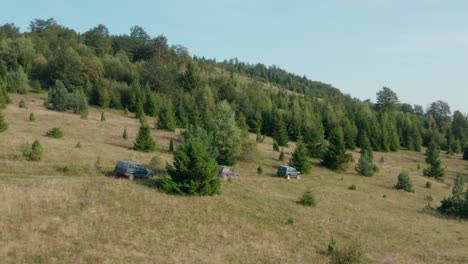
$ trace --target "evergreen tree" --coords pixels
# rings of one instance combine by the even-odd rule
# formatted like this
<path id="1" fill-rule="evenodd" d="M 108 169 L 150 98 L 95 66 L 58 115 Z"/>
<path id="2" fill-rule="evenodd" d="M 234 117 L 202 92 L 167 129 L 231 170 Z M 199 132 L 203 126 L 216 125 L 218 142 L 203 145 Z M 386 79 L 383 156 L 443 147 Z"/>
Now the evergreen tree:
<path id="1" fill-rule="evenodd" d="M 355 168 L 358 174 L 369 177 L 374 175 L 374 171 L 375 172 L 377 167 L 376 166 L 373 162 L 372 156 L 367 152 L 369 151 L 364 150 L 361 154 L 359 161 Z"/>
<path id="2" fill-rule="evenodd" d="M 8 129 L 8 124 L 4 118 L 4 117 L 1 111 L 0 112 L 0 132 L 3 132 Z"/>
<path id="3" fill-rule="evenodd" d="M 138 135 L 134 143 L 134 149 L 137 150 L 145 152 L 151 152 L 155 150 L 156 148 L 156 144 L 151 135 L 151 131 L 149 126 L 145 124 L 144 124 L 140 126 L 140 127 Z"/>
<path id="4" fill-rule="evenodd" d="M 137 101 L 135 111 L 135 116 L 136 118 L 141 120 L 145 119 L 145 115 L 144 111 L 143 104 L 140 99 L 139 101 L 138 99 L 138 103 Z"/>
<path id="5" fill-rule="evenodd" d="M 146 94 L 146 99 L 144 107 L 144 112 L 149 116 L 155 116 L 156 114 L 156 103 L 155 99 L 153 95 L 150 91 L 149 88 L 145 88 L 147 89 Z"/>
<path id="6" fill-rule="evenodd" d="M 285 157 L 284 150 L 283 152 L 283 148 L 282 147 L 279 157 L 279 161 L 284 161 Z"/>
<path id="7" fill-rule="evenodd" d="M 464 198 L 464 176 L 461 174 L 457 174 L 454 181 L 454 185 L 452 191 L 452 197 L 454 197 L 456 199 L 460 199 L 460 200 Z"/>
<path id="8" fill-rule="evenodd" d="M 126 106 L 124 109 L 124 115 L 127 116 L 128 114 L 128 109 Z"/>
<path id="9" fill-rule="evenodd" d="M 126 129 L 125 127 L 122 135 L 122 138 L 125 140 L 129 139 L 128 138 L 128 134 Z"/>
<path id="10" fill-rule="evenodd" d="M 360 144 L 358 144 L 361 149 L 361 155 L 365 150 L 372 159 L 373 157 L 373 153 L 371 144 L 367 136 L 367 134 L 365 131 L 361 131 L 360 135 L 359 133 L 358 143 Z"/>
<path id="11" fill-rule="evenodd" d="M 399 174 L 397 183 L 395 186 L 396 189 L 401 189 L 406 191 L 407 192 L 414 192 L 414 191 L 411 179 L 408 173 L 409 172 L 403 171 Z"/>
<path id="12" fill-rule="evenodd" d="M 169 152 L 171 152 L 171 154 L 174 150 L 173 140 L 171 139 L 170 138 L 169 148 Z"/>
<path id="13" fill-rule="evenodd" d="M 297 143 L 296 148 L 292 155 L 290 162 L 289 160 L 289 165 L 293 167 L 294 167 L 302 173 L 300 174 L 309 174 L 311 170 L 311 162 L 306 148 L 301 138 L 300 138 L 298 142 Z"/>
<path id="14" fill-rule="evenodd" d="M 463 175 L 458 174 L 454 181 L 454 185 L 452 191 L 452 196 L 444 199 L 441 202 L 441 206 L 437 209 L 442 213 L 462 217 L 468 218 L 468 191 L 464 193 L 464 184 Z"/>
<path id="15" fill-rule="evenodd" d="M 193 63 L 188 63 L 188 64 L 184 73 L 180 76 L 179 81 L 180 84 L 185 91 L 190 92 L 194 91 L 196 89 L 200 86 L 200 79 L 196 70 L 195 64 L 194 66 Z"/>
<path id="16" fill-rule="evenodd" d="M 0 79 L 0 110 L 3 109 L 5 109 L 7 104 L 10 102 L 10 98 L 8 96 L 7 92 L 6 87 L 1 77 Z"/>
<path id="17" fill-rule="evenodd" d="M 441 161 L 439 156 L 440 152 L 439 146 L 435 143 L 431 143 L 428 149 L 426 156 L 426 161 L 429 165 L 428 169 L 424 169 L 423 174 L 428 177 L 433 177 L 437 179 L 438 179 L 442 178 L 445 174 L 444 170 L 441 164 Z"/>
<path id="18" fill-rule="evenodd" d="M 273 139 L 277 142 L 279 146 L 287 147 L 288 145 L 288 135 L 286 127 L 282 117 L 279 114 L 274 116 L 276 116 L 274 123 L 275 122 L 274 130 L 273 135 Z"/>
<path id="19" fill-rule="evenodd" d="M 321 165 L 330 169 L 335 170 L 340 170 L 344 169 L 344 165 L 350 160 L 349 156 L 346 154 L 346 150 L 344 142 L 344 137 L 342 128 L 338 126 L 330 131 L 329 141 L 330 145 L 324 154 L 321 163 Z"/>
<path id="20" fill-rule="evenodd" d="M 463 160 L 468 160 L 468 143 L 465 143 L 465 145 L 463 149 Z"/>
<path id="21" fill-rule="evenodd" d="M 106 120 L 105 113 L 103 110 L 101 114 L 101 119 L 100 120 L 101 122 L 105 122 Z"/>
<path id="22" fill-rule="evenodd" d="M 174 154 L 174 161 L 173 165 L 167 165 L 166 169 L 171 178 L 170 180 L 162 180 L 161 187 L 167 191 L 173 193 L 193 195 L 208 195 L 219 194 L 221 190 L 220 180 L 217 175 L 218 169 L 216 161 L 211 157 L 206 148 L 201 142 L 194 138 L 192 138 L 184 143 Z"/>
<path id="23" fill-rule="evenodd" d="M 67 108 L 67 103 L 65 99 L 66 98 L 68 93 L 66 88 L 64 84 L 59 80 L 56 80 L 55 85 L 53 86 L 49 89 L 48 98 L 48 103 L 52 105 L 52 109 L 58 111 L 65 111 Z"/>
<path id="24" fill-rule="evenodd" d="M 234 111 L 231 108 L 227 101 L 223 101 L 218 104 L 217 109 L 216 116 L 214 122 L 214 133 L 215 145 L 218 151 L 218 155 L 217 160 L 219 164 L 229 165 L 233 165 L 240 154 L 241 150 L 241 132 L 236 123 Z"/>
<path id="25" fill-rule="evenodd" d="M 35 122 L 36 120 L 34 113 L 30 113 L 29 120 L 31 122 Z"/>
<path id="26" fill-rule="evenodd" d="M 157 128 L 159 129 L 171 131 L 175 131 L 177 125 L 177 121 L 173 107 L 172 103 L 169 99 L 165 104 L 163 108 L 161 110 L 159 114 L 159 119 L 157 123 Z"/>

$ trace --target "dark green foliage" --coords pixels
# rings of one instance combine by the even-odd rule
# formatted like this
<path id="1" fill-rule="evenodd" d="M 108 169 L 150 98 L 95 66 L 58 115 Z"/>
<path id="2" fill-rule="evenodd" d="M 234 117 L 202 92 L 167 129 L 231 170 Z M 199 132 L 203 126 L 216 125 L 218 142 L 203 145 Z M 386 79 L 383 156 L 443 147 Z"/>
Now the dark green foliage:
<path id="1" fill-rule="evenodd" d="M 7 130 L 8 128 L 8 124 L 5 119 L 2 112 L 0 110 L 0 132 L 3 132 Z"/>
<path id="2" fill-rule="evenodd" d="M 330 145 L 324 154 L 322 158 L 321 165 L 330 169 L 335 170 L 340 170 L 344 169 L 345 164 L 350 160 L 349 156 L 346 152 L 344 141 L 343 131 L 342 131 L 341 127 L 335 127 L 330 134 L 329 141 Z"/>
<path id="3" fill-rule="evenodd" d="M 315 207 L 317 203 L 315 197 L 315 196 L 312 191 L 308 190 L 307 190 L 301 197 L 297 203 L 301 204 L 302 205 L 311 207 Z"/>
<path id="4" fill-rule="evenodd" d="M 36 120 L 34 113 L 30 113 L 29 120 L 31 122 L 35 122 Z"/>
<path id="5" fill-rule="evenodd" d="M 285 157 L 285 155 L 283 150 L 282 148 L 279 156 L 279 161 L 284 161 Z"/>
<path id="6" fill-rule="evenodd" d="M 88 115 L 89 108 L 88 103 L 88 98 L 87 98 L 85 93 L 81 90 L 76 90 L 72 93 L 68 93 L 65 98 L 66 104 L 66 108 L 71 110 L 72 112 L 76 114 L 80 114 L 80 115 L 82 119 L 86 119 Z"/>
<path id="7" fill-rule="evenodd" d="M 311 172 L 311 162 L 306 148 L 304 143 L 303 142 L 301 138 L 297 143 L 296 148 L 292 155 L 290 162 L 289 160 L 289 165 L 295 168 L 303 174 L 303 175 L 308 174 Z"/>
<path id="8" fill-rule="evenodd" d="M 191 139 L 178 148 L 174 155 L 174 161 L 173 165 L 167 165 L 166 169 L 171 178 L 163 180 L 161 186 L 163 189 L 171 193 L 194 195 L 211 195 L 220 193 L 221 189 L 220 180 L 217 175 L 218 169 L 216 161 L 211 157 L 206 148 L 201 142 L 196 139 Z"/>
<path id="9" fill-rule="evenodd" d="M 5 85 L 1 77 L 0 80 L 0 109 L 5 109 L 7 104 L 11 102 L 11 100 L 8 95 L 7 92 Z"/>
<path id="10" fill-rule="evenodd" d="M 280 116 L 282 115 L 275 115 L 274 126 L 273 138 L 277 143 L 280 146 L 284 146 L 284 147 L 288 146 L 288 135 L 286 127 L 282 117 Z"/>
<path id="11" fill-rule="evenodd" d="M 446 198 L 441 201 L 441 205 L 438 209 L 438 211 L 444 214 L 461 217 L 468 218 L 468 191 L 464 192 L 464 182 L 463 175 L 458 174 L 454 181 L 454 185 L 452 191 L 452 197 Z"/>
<path id="12" fill-rule="evenodd" d="M 294 225 L 296 222 L 295 218 L 292 216 L 288 217 L 288 219 L 286 220 L 286 224 L 290 225 Z"/>
<path id="13" fill-rule="evenodd" d="M 174 146 L 173 141 L 174 140 L 170 139 L 169 146 L 169 152 L 172 152 L 170 153 L 174 152 Z"/>
<path id="14" fill-rule="evenodd" d="M 330 241 L 327 247 L 327 251 L 329 254 L 333 252 L 337 247 L 336 245 L 336 241 L 332 236 L 330 240 Z"/>
<path id="15" fill-rule="evenodd" d="M 25 159 L 29 161 L 39 161 L 42 159 L 42 155 L 43 151 L 41 144 L 40 145 L 39 141 L 35 140 L 32 145 L 28 144 L 23 145 L 22 148 L 22 154 Z"/>
<path id="16" fill-rule="evenodd" d="M 128 134 L 126 129 L 125 127 L 122 135 L 122 138 L 125 140 L 129 139 L 128 138 Z"/>
<path id="17" fill-rule="evenodd" d="M 77 148 L 82 148 L 82 146 L 81 142 L 79 142 L 74 146 Z"/>
<path id="18" fill-rule="evenodd" d="M 367 263 L 366 259 L 365 254 L 358 244 L 354 243 L 344 249 L 336 247 L 331 253 L 330 260 L 330 264 L 362 264 Z"/>
<path id="19" fill-rule="evenodd" d="M 277 142 L 275 142 L 277 141 L 273 142 L 273 150 L 275 151 L 279 151 L 279 146 Z"/>
<path id="20" fill-rule="evenodd" d="M 139 129 L 139 132 L 136 139 L 134 143 L 134 149 L 139 151 L 148 152 L 153 152 L 156 148 L 156 144 L 151 135 L 151 130 L 149 126 L 145 124 L 142 124 Z"/>
<path id="21" fill-rule="evenodd" d="M 363 153 L 365 151 L 373 157 L 373 153 L 371 144 L 367 136 L 367 133 L 364 131 L 362 131 L 359 135 L 358 141 L 358 145 L 361 149 L 361 153 Z"/>
<path id="22" fill-rule="evenodd" d="M 374 175 L 374 173 L 377 169 L 377 167 L 373 162 L 371 155 L 365 150 L 361 153 L 361 155 L 357 165 L 355 166 L 355 170 L 356 170 L 358 174 L 369 177 Z"/>
<path id="23" fill-rule="evenodd" d="M 101 119 L 100 120 L 101 122 L 105 122 L 106 120 L 105 114 L 104 110 L 101 114 Z"/>
<path id="24" fill-rule="evenodd" d="M 428 181 L 427 181 L 425 186 L 426 186 L 427 189 L 431 189 L 432 187 L 432 183 Z"/>
<path id="25" fill-rule="evenodd" d="M 27 109 L 28 108 L 25 101 L 22 99 L 21 99 L 18 105 L 19 108 L 22 108 Z"/>
<path id="26" fill-rule="evenodd" d="M 159 118 L 157 124 L 157 128 L 159 129 L 171 131 L 175 131 L 177 124 L 177 120 L 176 118 L 174 109 L 171 101 L 167 101 L 161 110 L 159 114 Z"/>
<path id="27" fill-rule="evenodd" d="M 428 177 L 433 177 L 437 179 L 440 179 L 444 177 L 445 173 L 444 169 L 442 166 L 441 161 L 439 156 L 440 152 L 439 146 L 435 143 L 431 143 L 428 149 L 426 156 L 426 161 L 429 165 L 428 169 L 424 169 L 423 174 Z"/>
<path id="28" fill-rule="evenodd" d="M 193 139 L 195 139 L 202 143 L 207 149 L 210 156 L 215 159 L 218 157 L 218 150 L 214 142 L 214 137 L 213 132 L 208 132 L 204 129 L 200 127 L 190 125 L 188 129 L 181 133 L 184 139 L 184 141 L 189 141 Z"/>
<path id="29" fill-rule="evenodd" d="M 126 106 L 124 109 L 124 115 L 127 116 L 128 114 L 128 109 Z"/>
<path id="30" fill-rule="evenodd" d="M 408 192 L 414 192 L 414 191 L 411 179 L 408 173 L 409 172 L 403 171 L 399 174 L 397 183 L 394 187 L 397 189 L 400 189 L 405 191 Z"/>
<path id="31" fill-rule="evenodd" d="M 58 139 L 63 137 L 64 135 L 63 131 L 59 128 L 56 127 L 52 128 L 46 132 L 46 136 L 49 137 Z"/>
<path id="32" fill-rule="evenodd" d="M 196 69 L 193 63 L 189 63 L 186 68 L 185 72 L 180 76 L 179 81 L 180 84 L 183 89 L 188 92 L 191 92 L 198 88 L 200 84 L 200 78 Z"/>
<path id="33" fill-rule="evenodd" d="M 452 191 L 452 197 L 454 197 L 456 199 L 463 199 L 464 193 L 464 176 L 461 174 L 457 174 L 454 180 L 454 185 Z"/>
<path id="34" fill-rule="evenodd" d="M 348 189 L 351 190 L 356 190 L 357 188 L 357 186 L 353 184 L 354 185 L 349 186 Z"/>
<path id="35" fill-rule="evenodd" d="M 257 169 L 257 173 L 260 175 L 264 174 L 263 173 L 263 168 L 262 164 L 260 164 Z"/>
<path id="36" fill-rule="evenodd" d="M 468 160 L 468 143 L 465 143 L 465 145 L 463 149 L 463 157 L 462 155 L 463 160 Z"/>

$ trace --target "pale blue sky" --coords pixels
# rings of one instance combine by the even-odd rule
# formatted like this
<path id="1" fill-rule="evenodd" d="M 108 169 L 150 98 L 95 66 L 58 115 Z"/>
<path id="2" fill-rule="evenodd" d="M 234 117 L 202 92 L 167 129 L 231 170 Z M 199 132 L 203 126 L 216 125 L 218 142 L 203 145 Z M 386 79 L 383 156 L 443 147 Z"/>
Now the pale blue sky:
<path id="1" fill-rule="evenodd" d="M 140 25 L 152 36 L 163 34 L 168 37 L 171 44 L 183 44 L 193 54 L 219 60 L 237 57 L 241 60 L 251 63 L 261 62 L 268 65 L 274 64 L 289 71 L 317 80 L 329 83 L 358 98 L 375 100 L 375 94 L 383 85 L 392 88 L 399 96 L 401 101 L 426 106 L 431 102 L 439 99 L 448 102 L 453 108 L 468 114 L 468 1 L 458 0 L 331 0 L 327 1 L 303 0 L 260 0 L 204 1 L 174 0 L 170 1 L 142 0 L 125 1 L 121 0 L 108 1 L 90 0 L 69 1 L 49 0 L 15 0 L 2 3 L 0 9 L 0 23 L 13 22 L 25 31 L 32 19 L 54 17 L 60 24 L 83 32 L 101 23 L 106 25 L 113 34 L 128 33 L 131 26 Z"/>

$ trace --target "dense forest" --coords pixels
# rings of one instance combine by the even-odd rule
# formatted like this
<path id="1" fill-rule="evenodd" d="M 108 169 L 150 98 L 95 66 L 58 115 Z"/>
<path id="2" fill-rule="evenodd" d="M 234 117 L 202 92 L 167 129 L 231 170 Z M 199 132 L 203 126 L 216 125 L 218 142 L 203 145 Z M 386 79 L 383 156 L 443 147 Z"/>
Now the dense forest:
<path id="1" fill-rule="evenodd" d="M 377 88 L 376 103 L 359 100 L 343 94 L 333 86 L 290 73 L 275 66 L 268 67 L 262 64 L 252 65 L 240 62 L 236 59 L 221 62 L 201 57 L 192 57 L 186 48 L 180 45 L 169 45 L 165 36 L 150 37 L 139 25 L 132 27 L 128 35 L 111 35 L 105 25 L 99 25 L 83 33 L 77 32 L 61 25 L 51 18 L 46 20 L 36 19 L 30 23 L 29 31 L 21 32 L 13 23 L 0 26 L 0 107 L 4 107 L 8 100 L 7 93 L 49 92 L 48 107 L 61 111 L 72 111 L 78 113 L 85 111 L 87 103 L 105 108 L 120 109 L 135 113 L 138 118 L 143 115 L 158 117 L 157 128 L 162 129 L 189 128 L 194 133 L 216 133 L 213 126 L 220 125 L 213 120 L 222 120 L 218 112 L 234 112 L 237 127 L 242 138 L 239 149 L 225 155 L 223 162 L 232 164 L 236 158 L 245 157 L 241 152 L 248 153 L 252 143 L 246 139 L 247 131 L 256 133 L 258 142 L 266 135 L 272 136 L 280 147 L 287 145 L 289 140 L 302 140 L 311 156 L 319 158 L 330 148 L 330 142 L 343 142 L 346 149 L 367 148 L 376 151 L 397 151 L 401 149 L 420 151 L 422 146 L 429 146 L 432 142 L 448 153 L 461 153 L 468 140 L 468 117 L 458 111 L 452 113 L 448 104 L 442 101 L 433 102 L 426 110 L 422 106 L 400 103 L 397 95 L 389 87 Z M 268 89 L 269 85 L 279 89 Z M 64 102 L 67 97 L 70 103 Z"/>

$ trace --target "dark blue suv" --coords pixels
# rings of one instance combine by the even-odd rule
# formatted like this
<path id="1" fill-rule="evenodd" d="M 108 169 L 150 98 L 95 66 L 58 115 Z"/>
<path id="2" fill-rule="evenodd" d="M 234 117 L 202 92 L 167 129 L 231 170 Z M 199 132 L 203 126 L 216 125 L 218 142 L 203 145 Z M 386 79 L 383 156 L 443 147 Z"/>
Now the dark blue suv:
<path id="1" fill-rule="evenodd" d="M 130 180 L 134 180 L 136 178 L 134 177 L 143 178 L 150 178 L 154 176 L 154 172 L 151 170 L 146 168 L 143 164 L 135 162 L 127 161 L 118 161 L 118 162 L 115 167 L 114 174 L 116 176 L 122 176 L 126 177 Z"/>

